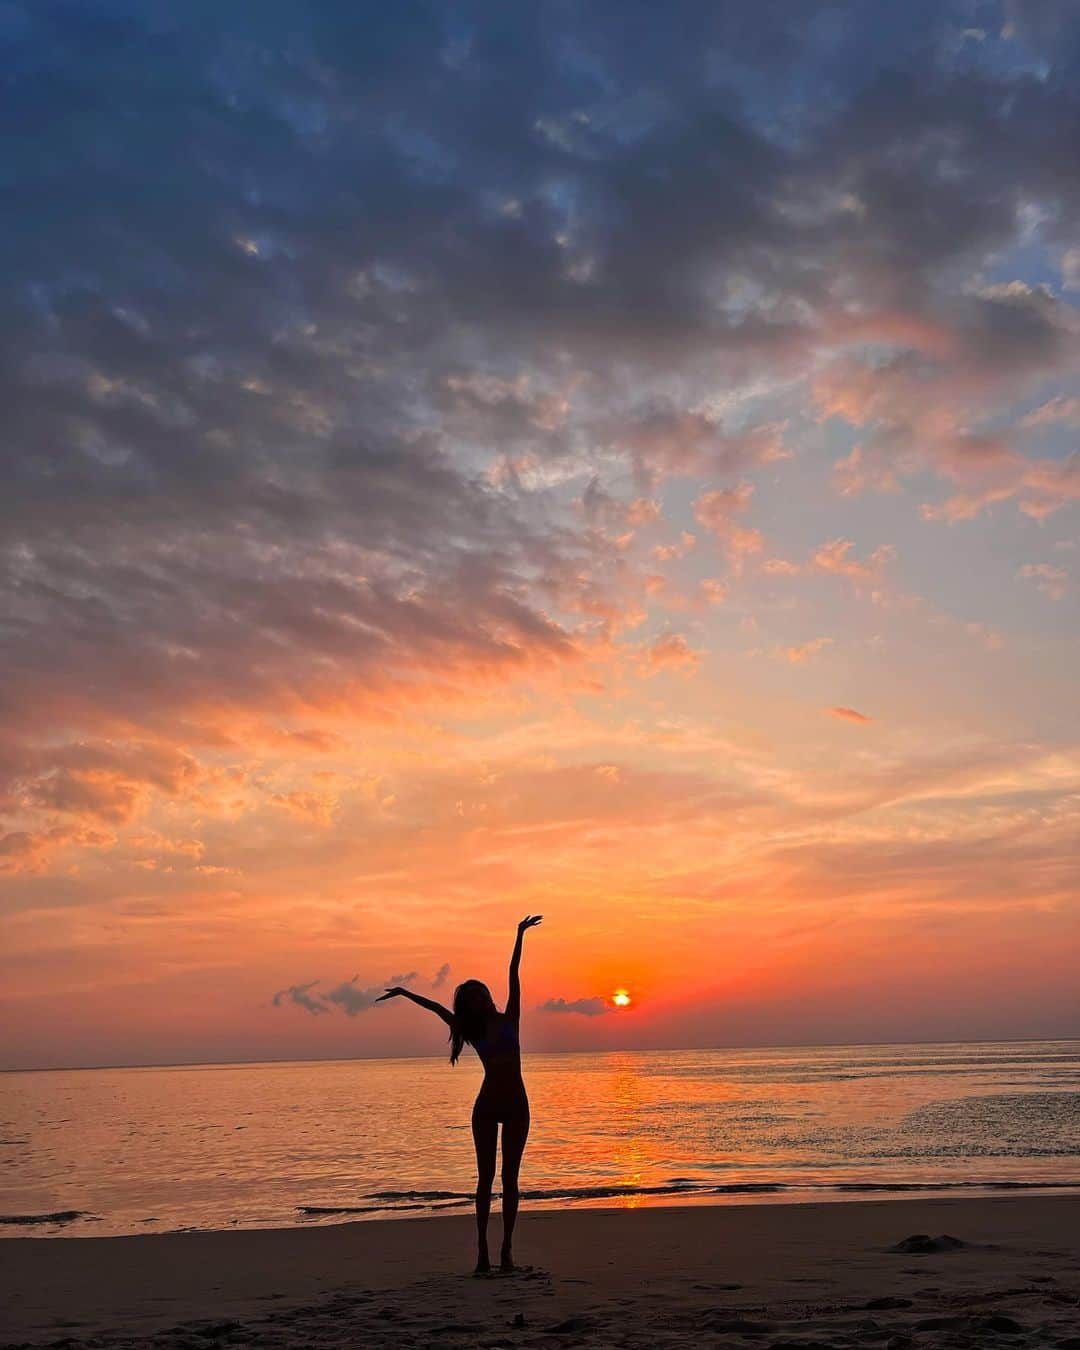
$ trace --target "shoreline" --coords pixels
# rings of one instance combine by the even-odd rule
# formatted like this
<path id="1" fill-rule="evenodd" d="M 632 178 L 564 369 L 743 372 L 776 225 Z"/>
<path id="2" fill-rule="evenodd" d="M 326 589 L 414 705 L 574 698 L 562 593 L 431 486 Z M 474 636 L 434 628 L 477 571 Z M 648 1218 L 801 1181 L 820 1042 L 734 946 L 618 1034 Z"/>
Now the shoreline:
<path id="1" fill-rule="evenodd" d="M 1080 1346 L 1080 1195 L 1052 1195 L 946 1196 L 602 1208 L 522 1209 L 516 1246 L 519 1260 L 533 1264 L 516 1275 L 471 1280 L 472 1217 L 462 1214 L 278 1228 L 119 1236 L 91 1243 L 77 1237 L 16 1237 L 0 1245 L 9 1296 L 0 1315 L 0 1344 L 186 1347 L 221 1341 L 280 1346 L 588 1346 L 800 1345 L 895 1345 Z"/>
<path id="2" fill-rule="evenodd" d="M 579 1213 L 594 1210 L 625 1210 L 722 1207 L 790 1206 L 901 1202 L 907 1200 L 956 1199 L 990 1199 L 1002 1197 L 1080 1196 L 1080 1180 L 1015 1181 L 1004 1179 L 997 1181 L 791 1183 L 756 1183 L 628 1188 L 598 1186 L 557 1193 L 522 1191 L 522 1206 L 532 1213 Z M 472 1213 L 473 1195 L 453 1192 L 400 1192 L 397 1201 L 384 1204 L 299 1204 L 290 1223 L 285 1217 L 246 1222 L 237 1218 L 224 1225 L 204 1226 L 195 1223 L 154 1229 L 146 1225 L 158 1220 L 143 1220 L 139 1227 L 115 1231 L 95 1231 L 91 1226 L 108 1220 L 90 1211 L 58 1210 L 49 1212 L 0 1214 L 0 1250 L 12 1240 L 52 1241 L 59 1238 L 75 1241 L 196 1234 L 307 1230 L 353 1223 L 372 1224 L 462 1217 Z M 492 1197 L 497 1205 L 501 1194 L 496 1186 Z"/>

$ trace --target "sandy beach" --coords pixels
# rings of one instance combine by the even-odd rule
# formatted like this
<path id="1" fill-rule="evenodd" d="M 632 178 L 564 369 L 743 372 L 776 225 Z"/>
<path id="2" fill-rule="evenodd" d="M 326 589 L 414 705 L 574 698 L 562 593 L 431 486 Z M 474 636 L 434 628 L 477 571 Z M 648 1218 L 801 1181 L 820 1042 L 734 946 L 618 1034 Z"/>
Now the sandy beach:
<path id="1" fill-rule="evenodd" d="M 4 1345 L 203 1347 L 215 1343 L 286 1347 L 604 1347 L 707 1346 L 814 1347 L 1053 1347 L 1080 1350 L 1080 1196 L 1063 1195 L 810 1204 L 526 1212 L 520 1223 L 520 1259 L 530 1264 L 514 1276 L 470 1277 L 472 1226 L 467 1216 L 345 1224 L 330 1227 L 87 1239 L 11 1239 L 0 1244 L 5 1296 L 0 1333 Z"/>

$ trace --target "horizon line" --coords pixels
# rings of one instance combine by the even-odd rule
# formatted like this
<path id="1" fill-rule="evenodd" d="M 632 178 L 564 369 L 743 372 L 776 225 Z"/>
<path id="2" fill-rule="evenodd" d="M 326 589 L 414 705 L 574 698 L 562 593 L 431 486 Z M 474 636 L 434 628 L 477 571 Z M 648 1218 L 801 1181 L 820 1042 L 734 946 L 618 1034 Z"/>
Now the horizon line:
<path id="1" fill-rule="evenodd" d="M 957 1040 L 935 1040 L 768 1043 L 749 1045 L 728 1044 L 708 1046 L 627 1046 L 614 1049 L 559 1049 L 524 1051 L 524 1055 L 568 1054 L 683 1053 L 699 1052 L 879 1048 L 904 1046 L 1023 1045 L 1054 1043 L 1080 1043 L 1080 1035 L 1006 1038 L 972 1038 Z M 445 1059 L 445 1054 L 401 1054 L 389 1055 L 320 1056 L 226 1060 L 207 1060 L 16 1067 L 0 1066 L 0 1074 L 88 1072 L 119 1070 L 256 1067 L 272 1065 L 374 1062 L 390 1062 L 398 1060 Z"/>

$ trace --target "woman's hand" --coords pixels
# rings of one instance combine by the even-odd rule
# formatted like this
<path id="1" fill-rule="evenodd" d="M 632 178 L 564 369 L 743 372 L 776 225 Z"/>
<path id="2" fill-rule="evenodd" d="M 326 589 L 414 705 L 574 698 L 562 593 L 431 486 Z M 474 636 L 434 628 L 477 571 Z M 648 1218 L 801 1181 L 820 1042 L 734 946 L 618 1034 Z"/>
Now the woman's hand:
<path id="1" fill-rule="evenodd" d="M 381 1002 L 397 996 L 405 995 L 408 991 L 405 988 L 398 986 L 387 989 L 384 994 L 375 1000 L 375 1002 Z"/>
<path id="2" fill-rule="evenodd" d="M 527 916 L 519 922 L 518 929 L 518 933 L 522 934 L 528 929 L 539 925 L 542 921 L 542 915 L 535 915 L 533 916 Z"/>

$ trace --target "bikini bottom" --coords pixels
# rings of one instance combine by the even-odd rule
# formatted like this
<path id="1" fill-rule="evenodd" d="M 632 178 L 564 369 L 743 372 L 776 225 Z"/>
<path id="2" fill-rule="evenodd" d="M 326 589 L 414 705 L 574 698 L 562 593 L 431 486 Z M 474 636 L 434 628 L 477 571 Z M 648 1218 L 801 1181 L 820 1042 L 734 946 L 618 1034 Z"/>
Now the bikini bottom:
<path id="1" fill-rule="evenodd" d="M 528 1124 L 530 1120 L 530 1111 L 528 1099 L 523 1090 L 506 1096 L 483 1095 L 478 1096 L 473 1106 L 472 1117 L 473 1122 L 520 1123 Z"/>

